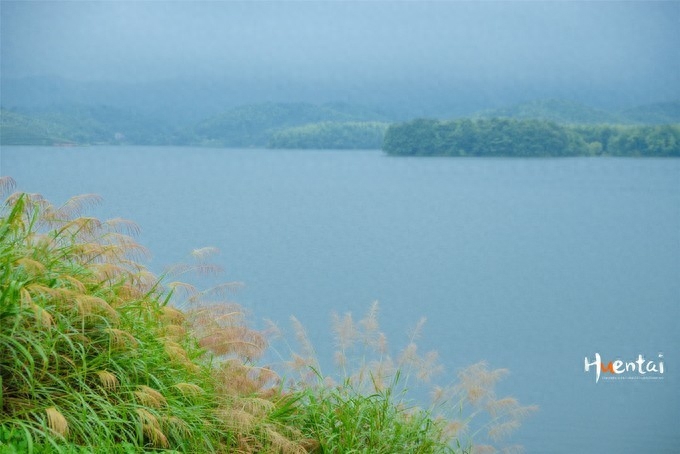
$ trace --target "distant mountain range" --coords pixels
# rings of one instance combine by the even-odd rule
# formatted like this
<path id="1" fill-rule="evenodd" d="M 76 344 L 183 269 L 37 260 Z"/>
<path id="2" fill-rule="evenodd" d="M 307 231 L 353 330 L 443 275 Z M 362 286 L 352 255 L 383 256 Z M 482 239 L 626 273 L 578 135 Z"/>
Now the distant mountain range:
<path id="1" fill-rule="evenodd" d="M 326 135 L 332 130 L 347 135 L 354 131 L 367 131 L 359 125 L 364 121 L 368 129 L 376 129 L 368 123 L 391 123 L 402 119 L 387 110 L 347 103 L 314 104 L 310 103 L 276 103 L 271 102 L 236 106 L 197 121 L 178 122 L 130 107 L 116 107 L 109 105 L 59 104 L 1 109 L 0 143 L 5 145 L 16 144 L 50 145 L 73 144 L 199 145 L 230 147 L 264 147 L 269 145 L 275 135 L 279 140 L 289 130 L 298 137 L 302 126 L 324 124 L 323 128 L 307 128 L 305 133 L 323 130 Z M 546 120 L 560 124 L 582 125 L 603 124 L 659 125 L 680 123 L 680 101 L 652 104 L 611 111 L 589 107 L 583 104 L 561 100 L 539 100 L 498 109 L 481 111 L 471 118 L 505 118 Z M 351 143 L 360 148 L 362 141 L 346 138 L 345 142 L 336 140 L 332 143 Z M 374 146 L 375 138 L 365 144 Z M 350 127 L 332 127 L 343 124 Z"/>

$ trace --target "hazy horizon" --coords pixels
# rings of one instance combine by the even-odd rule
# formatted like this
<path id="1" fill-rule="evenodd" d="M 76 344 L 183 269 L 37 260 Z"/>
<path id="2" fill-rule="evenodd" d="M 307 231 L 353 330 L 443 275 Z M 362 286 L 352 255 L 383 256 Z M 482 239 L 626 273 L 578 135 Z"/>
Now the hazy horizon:
<path id="1" fill-rule="evenodd" d="M 343 102 L 409 107 L 412 111 L 464 111 L 541 98 L 558 98 L 616 107 L 680 99 L 680 62 L 677 49 L 680 39 L 680 2 L 278 2 L 22 2 L 1 1 L 3 104 L 20 104 L 42 90 L 46 102 L 64 102 L 54 94 L 64 87 L 23 87 L 28 81 L 60 79 L 74 87 L 62 93 L 66 100 L 76 97 L 114 103 L 127 97 L 139 104 L 159 104 L 164 98 L 169 104 L 205 106 L 206 111 L 228 104 L 270 101 Z"/>

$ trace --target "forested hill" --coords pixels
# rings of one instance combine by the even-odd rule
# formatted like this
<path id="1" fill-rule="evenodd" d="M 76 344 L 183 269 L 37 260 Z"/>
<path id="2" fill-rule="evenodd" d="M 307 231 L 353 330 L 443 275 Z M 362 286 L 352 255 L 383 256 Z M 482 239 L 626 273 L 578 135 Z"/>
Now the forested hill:
<path id="1" fill-rule="evenodd" d="M 659 157 L 680 156 L 680 125 L 645 126 L 595 125 L 567 126 L 548 121 L 507 119 L 466 119 L 446 121 L 423 119 L 392 125 L 386 131 L 383 150 L 390 155 L 413 156 L 481 156 L 536 157 L 583 156 L 652 156 Z"/>
<path id="2" fill-rule="evenodd" d="M 680 101 L 651 104 L 613 110 L 598 109 L 579 103 L 570 101 L 550 99 L 551 100 L 538 100 L 480 112 L 473 117 L 486 119 L 497 118 L 532 119 L 550 121 L 561 124 L 638 124 L 655 125 L 680 123 Z"/>
<path id="3" fill-rule="evenodd" d="M 299 149 L 381 149 L 385 132 L 390 124 L 383 122 L 321 122 L 283 129 L 274 133 L 267 144 L 268 148 Z"/>
<path id="4" fill-rule="evenodd" d="M 72 142 L 71 135 L 64 127 L 55 123 L 34 117 L 24 115 L 6 110 L 0 111 L 1 118 L 0 127 L 0 134 L 1 144 L 6 145 L 20 144 L 21 145 L 52 145 Z"/>
<path id="5" fill-rule="evenodd" d="M 381 148 L 386 128 L 395 121 L 405 119 L 378 108 L 353 104 L 259 103 L 230 108 L 197 122 L 168 122 L 148 111 L 142 112 L 133 108 L 108 105 L 56 104 L 48 106 L 16 107 L 1 110 L 0 145 L 60 145 L 69 144 L 86 145 L 109 144 L 144 145 L 191 145 L 225 147 L 280 148 Z M 532 123 L 520 123 L 517 127 L 538 137 L 545 133 L 554 140 L 559 136 L 571 145 L 566 148 L 584 150 L 580 141 L 570 135 L 580 136 L 575 126 L 592 126 L 596 131 L 612 130 L 614 136 L 634 137 L 619 127 L 607 129 L 595 125 L 647 125 L 680 124 L 680 101 L 647 105 L 612 111 L 597 109 L 569 101 L 543 100 L 486 111 L 469 117 L 484 132 L 488 121 L 500 118 L 519 120 L 540 120 L 571 128 L 566 133 L 557 127 L 539 127 Z M 624 145 L 609 146 L 610 139 L 589 140 L 587 135 L 580 137 L 597 153 L 599 141 L 603 153 L 613 153 Z M 427 153 L 448 154 L 459 152 L 443 151 L 440 143 Z M 417 145 L 425 148 L 432 144 L 428 138 Z M 525 153 L 539 146 L 533 143 L 529 148 L 524 147 Z M 469 144 L 459 149 L 471 154 Z M 638 129 L 636 134 L 647 134 L 646 129 Z M 385 148 L 396 154 L 390 143 Z M 443 124 L 447 121 L 432 120 Z M 499 132 L 488 130 L 491 135 Z M 398 153 L 405 153 L 402 146 Z"/>
<path id="6" fill-rule="evenodd" d="M 306 144 L 315 143 L 322 147 L 332 143 L 341 148 L 379 148 L 382 142 L 382 133 L 391 117 L 379 111 L 363 106 L 337 103 L 320 105 L 304 103 L 264 103 L 245 105 L 233 108 L 194 124 L 171 124 L 149 114 L 130 108 L 96 105 L 73 104 L 1 111 L 0 143 L 7 145 L 51 145 L 74 144 L 85 145 L 108 144 L 157 145 L 201 145 L 225 147 L 265 147 L 271 144 L 278 147 L 284 144 L 304 148 Z M 327 139 L 321 141 L 309 135 L 318 131 Z M 308 128 L 286 130 L 304 126 Z M 374 122 L 382 122 L 379 128 Z M 380 138 L 376 142 L 376 130 Z M 278 138 L 273 142 L 274 134 Z"/>
<path id="7" fill-rule="evenodd" d="M 195 140 L 203 144 L 234 147 L 264 147 L 268 145 L 274 136 L 278 134 L 276 143 L 281 144 L 290 134 L 281 135 L 286 129 L 329 122 L 338 123 L 384 121 L 389 118 L 384 114 L 366 107 L 346 104 L 329 104 L 319 105 L 304 103 L 265 103 L 241 106 L 204 120 L 194 128 Z M 299 135 L 301 131 L 297 130 L 292 132 Z"/>
<path id="8" fill-rule="evenodd" d="M 65 105 L 18 112 L 3 109 L 0 113 L 0 143 L 4 145 L 53 145 L 76 144 L 82 145 L 105 144 L 167 145 L 186 143 L 189 139 L 187 133 L 164 123 L 151 116 L 134 110 L 109 106 Z"/>
<path id="9" fill-rule="evenodd" d="M 550 121 L 562 124 L 615 124 L 628 123 L 624 116 L 615 112 L 598 109 L 579 103 L 562 100 L 537 100 L 531 102 L 516 104 L 496 109 L 482 111 L 474 117 L 487 119 L 496 118 L 533 119 Z"/>
<path id="10" fill-rule="evenodd" d="M 680 101 L 668 102 L 644 105 L 620 110 L 620 114 L 631 123 L 648 124 L 676 124 L 680 123 Z"/>

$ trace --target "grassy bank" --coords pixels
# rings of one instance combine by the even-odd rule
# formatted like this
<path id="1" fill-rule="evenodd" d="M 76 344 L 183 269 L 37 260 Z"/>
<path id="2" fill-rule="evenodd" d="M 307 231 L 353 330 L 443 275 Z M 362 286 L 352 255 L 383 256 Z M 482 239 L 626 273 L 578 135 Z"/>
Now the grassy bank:
<path id="1" fill-rule="evenodd" d="M 204 291 L 177 280 L 194 272 L 211 273 L 217 269 L 209 263 L 210 247 L 193 251 L 193 264 L 177 267 L 157 278 L 142 265 L 146 252 L 134 239 L 138 227 L 122 219 L 103 221 L 82 214 L 98 197 L 79 195 L 57 208 L 36 194 L 10 194 L 0 214 L 0 453 L 122 453 L 155 452 L 219 453 L 470 452 L 485 439 L 496 440 L 518 426 L 521 418 L 531 410 L 510 398 L 496 399 L 492 388 L 503 373 L 479 364 L 462 371 L 453 385 L 436 389 L 431 407 L 419 408 L 406 396 L 409 389 L 438 369 L 435 353 L 418 354 L 415 334 L 401 353 L 392 356 L 377 323 L 377 305 L 358 323 L 349 315 L 335 317 L 338 374 L 322 375 L 313 348 L 299 323 L 294 322 L 298 347 L 278 369 L 258 363 L 274 331 L 256 331 L 247 325 L 242 307 L 225 301 L 232 286 L 225 284 Z M 14 181 L 2 177 L 0 190 L 10 192 Z"/>

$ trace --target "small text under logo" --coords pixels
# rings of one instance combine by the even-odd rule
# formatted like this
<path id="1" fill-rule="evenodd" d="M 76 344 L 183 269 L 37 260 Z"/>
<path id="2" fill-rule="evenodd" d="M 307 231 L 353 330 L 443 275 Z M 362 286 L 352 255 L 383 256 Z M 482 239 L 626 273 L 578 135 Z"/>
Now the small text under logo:
<path id="1" fill-rule="evenodd" d="M 596 353 L 593 361 L 586 356 L 584 362 L 584 371 L 589 372 L 594 367 L 596 383 L 600 380 L 601 374 L 606 374 L 601 378 L 606 379 L 663 379 L 664 369 L 663 354 L 658 354 L 658 359 L 648 360 L 640 353 L 636 359 L 629 361 L 618 360 L 605 362 L 598 353 Z"/>

